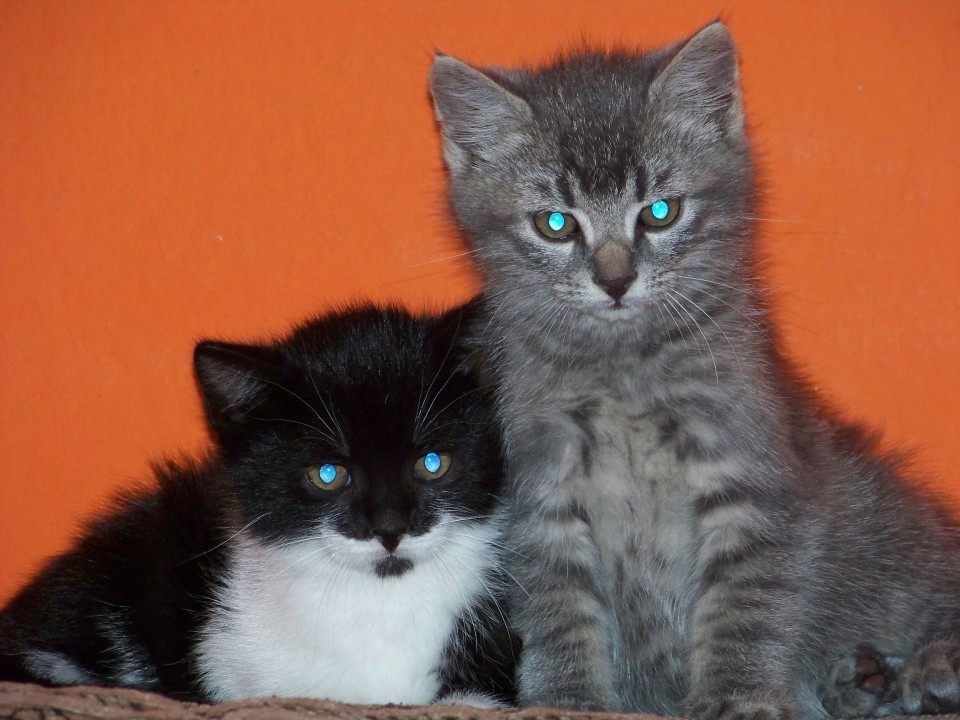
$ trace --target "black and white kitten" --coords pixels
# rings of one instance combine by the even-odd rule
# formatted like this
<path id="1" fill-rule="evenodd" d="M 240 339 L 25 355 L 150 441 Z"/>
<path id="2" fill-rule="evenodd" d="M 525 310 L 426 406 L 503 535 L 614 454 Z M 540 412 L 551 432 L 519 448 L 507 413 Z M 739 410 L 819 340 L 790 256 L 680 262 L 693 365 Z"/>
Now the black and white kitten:
<path id="1" fill-rule="evenodd" d="M 511 701 L 513 640 L 501 610 L 498 491 L 503 473 L 499 439 L 488 396 L 465 365 L 456 341 L 469 307 L 435 318 L 417 318 L 399 310 L 361 308 L 309 322 L 272 346 L 201 342 L 195 349 L 195 367 L 217 447 L 210 460 L 165 464 L 156 468 L 157 487 L 121 498 L 112 512 L 92 523 L 71 550 L 56 558 L 0 612 L 0 680 L 35 681 L 52 685 L 97 684 L 128 686 L 213 702 L 268 695 L 324 697 L 347 702 L 425 704 L 441 699 L 479 703 Z"/>
<path id="2" fill-rule="evenodd" d="M 916 678 L 956 657 L 960 619 L 960 537 L 949 512 L 902 479 L 895 460 L 882 454 L 871 437 L 828 413 L 778 350 L 756 274 L 754 168 L 744 124 L 735 47 L 727 27 L 717 21 L 687 40 L 649 53 L 585 51 L 536 70 L 477 69 L 446 55 L 436 57 L 430 78 L 449 173 L 451 205 L 485 279 L 486 318 L 481 340 L 490 350 L 505 441 L 512 573 L 524 587 L 512 600 L 513 619 L 524 645 L 518 676 L 521 703 L 694 715 L 698 718 L 814 718 L 841 713 L 865 699 L 856 673 L 832 674 L 837 666 L 856 662 L 861 646 L 914 664 Z M 903 711 L 920 712 L 917 692 L 903 695 Z M 843 681 L 858 699 L 848 704 L 831 684 Z"/>

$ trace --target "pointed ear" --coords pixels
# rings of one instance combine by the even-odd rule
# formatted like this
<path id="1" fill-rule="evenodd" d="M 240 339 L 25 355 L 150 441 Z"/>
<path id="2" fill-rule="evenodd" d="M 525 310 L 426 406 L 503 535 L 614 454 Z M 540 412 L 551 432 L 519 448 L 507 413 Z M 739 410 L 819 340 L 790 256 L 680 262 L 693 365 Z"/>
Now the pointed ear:
<path id="1" fill-rule="evenodd" d="M 455 173 L 467 168 L 475 157 L 493 162 L 520 142 L 530 118 L 530 109 L 526 102 L 480 71 L 452 57 L 437 54 L 430 72 L 430 87 L 434 102 L 436 116 L 442 127 L 444 156 L 449 169 Z"/>
<path id="2" fill-rule="evenodd" d="M 447 360 L 454 364 L 457 373 L 471 377 L 473 381 L 486 386 L 492 385 L 493 381 L 491 373 L 488 349 L 480 336 L 479 330 L 483 322 L 483 311 L 479 298 L 475 298 L 465 304 L 452 309 L 433 319 L 433 331 L 439 339 L 438 345 L 448 356 Z"/>
<path id="3" fill-rule="evenodd" d="M 195 372 L 204 397 L 209 420 L 214 427 L 221 430 L 242 425 L 246 422 L 247 415 L 262 403 L 271 386 L 270 378 L 274 376 L 280 361 L 276 351 L 266 346 L 248 345 L 203 341 L 196 346 L 194 353 Z"/>
<path id="4" fill-rule="evenodd" d="M 707 26 L 691 38 L 680 48 L 651 85 L 651 101 L 660 105 L 671 121 L 688 125 L 692 122 L 701 127 L 712 123 L 729 136 L 738 136 L 743 134 L 743 111 L 735 44 L 727 27 L 719 20 Z"/>

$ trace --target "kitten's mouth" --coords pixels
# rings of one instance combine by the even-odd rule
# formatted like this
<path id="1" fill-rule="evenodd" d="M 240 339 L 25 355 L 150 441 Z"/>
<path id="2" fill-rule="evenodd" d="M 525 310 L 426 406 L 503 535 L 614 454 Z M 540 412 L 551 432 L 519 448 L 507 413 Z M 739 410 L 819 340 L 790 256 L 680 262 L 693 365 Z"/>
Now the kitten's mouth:
<path id="1" fill-rule="evenodd" d="M 586 309 L 589 313 L 603 320 L 607 321 L 615 319 L 625 319 L 636 309 L 635 304 L 630 302 L 625 302 L 621 300 L 610 300 Z"/>
<path id="2" fill-rule="evenodd" d="M 379 561 L 375 565 L 375 571 L 378 577 L 382 579 L 390 577 L 399 577 L 413 568 L 413 562 L 408 559 L 399 557 L 393 554 L 391 554 Z"/>

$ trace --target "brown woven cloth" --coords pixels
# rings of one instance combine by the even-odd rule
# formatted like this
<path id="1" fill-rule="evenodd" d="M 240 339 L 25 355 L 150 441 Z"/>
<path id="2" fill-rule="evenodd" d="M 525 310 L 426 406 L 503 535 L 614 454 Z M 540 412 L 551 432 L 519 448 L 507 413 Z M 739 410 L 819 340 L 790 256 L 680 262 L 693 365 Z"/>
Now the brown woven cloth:
<path id="1" fill-rule="evenodd" d="M 0 718 L 13 718 L 17 720 L 229 720 L 302 720 L 306 718 L 328 718 L 334 720 L 642 720 L 663 720 L 656 715 L 571 712 L 547 708 L 532 708 L 504 711 L 482 710 L 473 707 L 440 705 L 423 707 L 401 706 L 364 706 L 343 704 L 324 700 L 285 698 L 256 699 L 213 705 L 180 702 L 155 694 L 135 690 L 91 687 L 47 688 L 35 685 L 0 682 Z M 934 716 L 946 720 L 960 720 L 960 715 Z"/>
<path id="2" fill-rule="evenodd" d="M 126 689 L 91 687 L 46 688 L 35 685 L 0 682 L 0 718 L 14 718 L 18 720 L 215 720 L 289 720 L 309 718 L 327 718 L 338 720 L 587 720 L 594 717 L 609 720 L 640 720 L 644 718 L 655 720 L 657 715 L 622 715 L 610 713 L 581 713 L 542 708 L 504 711 L 483 710 L 465 706 L 436 705 L 424 707 L 402 706 L 364 706 L 343 704 L 324 700 L 284 698 L 256 699 L 213 705 L 180 702 L 156 694 Z"/>

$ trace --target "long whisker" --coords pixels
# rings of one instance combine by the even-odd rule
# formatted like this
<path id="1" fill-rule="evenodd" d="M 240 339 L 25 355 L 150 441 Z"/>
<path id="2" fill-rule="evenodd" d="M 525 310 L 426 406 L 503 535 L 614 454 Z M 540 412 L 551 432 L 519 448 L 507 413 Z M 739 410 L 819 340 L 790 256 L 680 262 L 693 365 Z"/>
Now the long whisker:
<path id="1" fill-rule="evenodd" d="M 448 255 L 417 263 L 407 265 L 407 267 L 411 269 L 442 262 L 445 262 L 477 254 L 478 250 L 474 249 L 472 250 L 468 250 L 464 252 Z"/>
<path id="2" fill-rule="evenodd" d="M 683 318 L 675 301 L 668 296 L 662 297 L 668 304 L 663 306 L 673 320 L 676 328 L 682 337 L 689 337 L 694 343 L 699 354 L 703 352 L 698 339 L 687 321 Z M 685 334 L 680 326 L 682 321 L 688 332 Z"/>
<path id="3" fill-rule="evenodd" d="M 463 522 L 474 522 L 486 520 L 494 518 L 496 516 L 488 514 L 489 515 L 475 515 L 459 517 L 451 517 L 448 515 L 442 518 L 437 524 L 438 528 L 446 526 L 451 524 Z"/>
<path id="4" fill-rule="evenodd" d="M 505 626 L 510 625 L 497 595 L 490 587 L 482 575 L 478 573 L 460 558 L 455 555 L 450 556 L 456 561 L 482 585 L 486 593 L 491 599 L 501 618 Z M 448 538 L 452 543 L 461 547 L 465 547 L 464 545 L 458 544 L 454 538 Z M 522 590 L 526 591 L 521 585 Z"/>
<path id="5" fill-rule="evenodd" d="M 764 296 L 755 289 L 746 284 L 736 286 L 719 281 L 704 277 L 685 275 L 677 275 L 674 277 L 710 284 L 730 290 L 736 293 L 742 293 L 762 301 Z M 696 266 L 688 269 L 694 271 L 701 270 L 709 272 L 710 268 L 703 266 Z"/>
<path id="6" fill-rule="evenodd" d="M 276 576 L 278 577 L 288 572 L 301 563 L 313 559 L 319 555 L 326 561 L 330 561 L 330 557 L 324 554 L 327 549 L 332 546 L 333 541 L 328 539 L 323 544 L 304 555 L 277 572 Z"/>
<path id="7" fill-rule="evenodd" d="M 462 532 L 457 532 L 456 535 L 458 536 L 481 541 L 504 552 L 532 561 L 534 559 L 523 553 L 500 542 L 487 538 L 476 537 Z"/>
<path id="8" fill-rule="evenodd" d="M 675 291 L 670 290 L 669 293 L 686 315 L 691 319 L 703 338 L 712 361 L 715 373 L 716 383 L 718 390 L 720 385 L 718 367 L 715 356 L 713 352 L 706 334 L 699 322 L 680 300 L 676 298 Z"/>
<path id="9" fill-rule="evenodd" d="M 332 429 L 328 423 L 323 423 L 330 433 L 333 433 L 335 429 L 341 443 L 346 446 L 346 441 L 341 427 L 336 414 L 332 412 L 317 384 L 313 369 L 308 362 L 306 365 L 307 376 L 310 381 L 316 396 L 333 425 Z M 303 354 L 307 355 L 305 349 Z"/>
<path id="10" fill-rule="evenodd" d="M 721 297 L 702 288 L 694 287 L 689 283 L 681 283 L 682 287 L 689 290 L 694 290 L 716 300 L 738 314 L 752 324 L 756 322 L 756 318 L 750 316 L 742 310 Z M 678 275 L 673 277 L 683 280 L 690 280 L 694 282 L 706 282 L 726 288 L 735 289 L 730 286 L 717 282 L 713 282 L 705 279 L 688 276 Z"/>
<path id="11" fill-rule="evenodd" d="M 285 422 L 302 426 L 307 428 L 317 433 L 320 437 L 320 438 L 328 441 L 332 444 L 337 444 L 336 440 L 330 435 L 323 430 L 311 424 L 287 418 L 282 418 L 278 417 L 272 418 L 250 415 L 249 418 L 263 422 Z"/>
<path id="12" fill-rule="evenodd" d="M 513 581 L 520 590 L 533 602 L 533 598 L 526 589 L 513 574 L 509 572 L 502 564 L 498 569 L 504 573 L 509 579 Z M 457 543 L 455 537 L 457 536 L 453 536 L 447 539 L 451 542 L 459 547 L 468 547 L 462 543 Z M 470 570 L 476 575 L 475 571 Z M 468 535 L 463 537 L 469 537 Z"/>
<path id="13" fill-rule="evenodd" d="M 421 436 L 429 430 L 434 432 L 443 427 L 448 427 L 452 423 L 445 423 L 442 425 L 436 425 L 436 419 L 442 416 L 445 411 L 457 403 L 474 394 L 482 391 L 482 388 L 476 387 L 460 395 L 453 399 L 437 411 L 431 413 L 427 423 L 420 431 Z"/>
<path id="14" fill-rule="evenodd" d="M 733 344 L 725 331 L 707 311 L 694 301 L 679 291 L 672 291 L 691 304 L 708 318 L 720 332 L 723 336 L 731 350 L 737 363 L 738 371 L 742 374 L 743 371 L 740 359 Z"/>
<path id="15" fill-rule="evenodd" d="M 218 549 L 233 540 L 256 523 L 271 514 L 270 512 L 265 512 L 252 520 L 216 545 L 181 562 L 180 565 L 193 561 Z"/>
<path id="16" fill-rule="evenodd" d="M 283 385 L 263 377 L 259 377 L 252 374 L 246 374 L 250 378 L 271 385 L 287 393 L 299 401 L 309 409 L 331 434 L 335 434 L 333 430 L 313 405 L 297 393 Z"/>
<path id="17" fill-rule="evenodd" d="M 443 369 L 447 366 L 447 362 L 452 351 L 453 351 L 460 328 L 460 319 L 458 319 L 458 323 L 452 338 L 444 356 L 438 367 L 438 369 L 427 388 L 421 395 L 424 403 L 429 398 L 434 385 L 439 377 Z M 431 398 L 428 406 L 424 409 L 423 404 L 418 403 L 415 419 L 415 425 L 419 431 L 423 431 L 422 423 L 429 414 L 437 398 L 447 386 L 453 378 L 454 374 L 452 372 L 443 384 Z"/>

